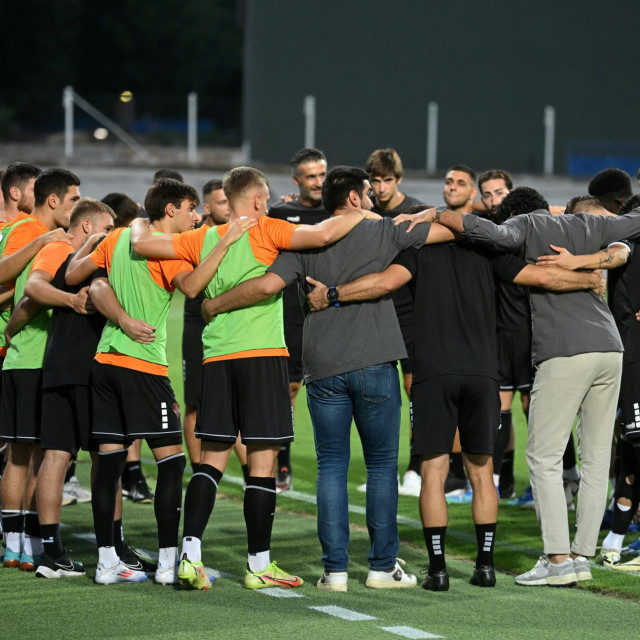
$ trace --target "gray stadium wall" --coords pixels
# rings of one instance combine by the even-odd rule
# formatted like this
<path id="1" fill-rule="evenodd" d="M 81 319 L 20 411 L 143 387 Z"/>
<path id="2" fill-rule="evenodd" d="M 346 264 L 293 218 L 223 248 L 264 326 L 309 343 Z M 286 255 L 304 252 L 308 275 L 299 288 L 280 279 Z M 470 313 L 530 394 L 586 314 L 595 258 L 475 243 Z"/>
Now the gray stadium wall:
<path id="1" fill-rule="evenodd" d="M 462 162 L 479 170 L 499 166 L 517 172 L 543 172 L 543 112 L 546 104 L 556 108 L 555 173 L 567 174 L 571 151 L 581 154 L 582 140 L 605 164 L 621 153 L 640 155 L 640 83 L 636 82 L 637 31 L 640 15 L 639 0 L 620 0 L 610 5 L 599 0 L 539 0 L 535 3 L 509 0 L 446 2 L 442 1 L 376 0 L 246 0 L 246 22 L 243 100 L 243 139 L 250 144 L 250 159 L 255 162 L 286 164 L 293 152 L 304 145 L 303 99 L 308 93 L 317 96 L 316 146 L 325 151 L 331 164 L 363 164 L 371 149 L 394 146 L 408 168 L 425 169 L 427 104 L 432 100 L 439 104 L 438 169 Z"/>

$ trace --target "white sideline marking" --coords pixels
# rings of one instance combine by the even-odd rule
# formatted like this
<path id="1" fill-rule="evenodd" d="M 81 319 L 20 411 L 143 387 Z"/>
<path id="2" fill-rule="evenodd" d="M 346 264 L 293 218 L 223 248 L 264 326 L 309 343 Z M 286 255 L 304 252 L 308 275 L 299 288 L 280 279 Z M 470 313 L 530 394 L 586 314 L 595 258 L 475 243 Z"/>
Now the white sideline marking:
<path id="1" fill-rule="evenodd" d="M 348 621 L 358 621 L 377 620 L 378 618 L 346 609 L 341 607 L 333 606 L 313 606 L 308 608 Z"/>
<path id="2" fill-rule="evenodd" d="M 284 588 L 274 587 L 272 588 L 260 589 L 259 592 L 265 595 L 278 598 L 304 598 L 305 596 L 290 589 Z"/>
<path id="3" fill-rule="evenodd" d="M 429 633 L 421 630 L 406 626 L 396 626 L 394 627 L 378 627 L 381 629 L 396 635 L 414 640 L 445 638 L 445 636 L 435 635 Z"/>

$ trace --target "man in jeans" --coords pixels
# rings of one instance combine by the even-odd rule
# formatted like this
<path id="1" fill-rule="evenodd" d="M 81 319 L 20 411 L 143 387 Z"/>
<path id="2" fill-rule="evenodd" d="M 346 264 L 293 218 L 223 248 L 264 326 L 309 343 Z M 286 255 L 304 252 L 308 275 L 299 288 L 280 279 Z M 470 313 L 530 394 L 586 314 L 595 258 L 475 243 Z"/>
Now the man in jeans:
<path id="1" fill-rule="evenodd" d="M 366 519 L 371 541 L 367 586 L 374 588 L 399 588 L 416 586 L 416 576 L 405 573 L 397 559 L 399 544 L 397 525 L 397 465 L 401 401 L 396 361 L 407 356 L 391 297 L 341 307 L 335 287 L 330 287 L 328 295 L 332 305 L 326 312 L 305 318 L 303 352 L 304 374 L 318 460 L 317 494 L 319 539 L 322 543 L 324 571 L 316 586 L 321 589 L 346 592 L 349 532 L 347 483 L 351 420 L 355 421 L 362 443 L 367 471 Z M 294 281 L 304 285 L 306 276 L 328 283 L 338 283 L 387 267 L 402 249 L 423 246 L 428 235 L 429 242 L 453 239 L 453 234 L 437 225 L 421 225 L 408 234 L 405 225 L 395 227 L 392 219 L 365 220 L 343 239 L 323 250 L 282 253 L 264 276 L 244 282 L 234 289 L 204 303 L 204 310 L 211 316 L 224 311 L 249 305 L 274 295 Z M 323 203 L 326 210 L 336 216 L 358 209 L 371 209 L 369 175 L 355 167 L 336 167 L 327 174 L 323 187 Z"/>

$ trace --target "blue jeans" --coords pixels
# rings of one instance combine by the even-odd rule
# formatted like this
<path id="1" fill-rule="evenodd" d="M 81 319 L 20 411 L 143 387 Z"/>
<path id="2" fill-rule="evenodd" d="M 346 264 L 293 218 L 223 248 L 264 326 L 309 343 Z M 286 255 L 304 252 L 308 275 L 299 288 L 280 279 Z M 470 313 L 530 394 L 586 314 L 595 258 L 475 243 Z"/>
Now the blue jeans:
<path id="1" fill-rule="evenodd" d="M 367 471 L 366 518 L 371 544 L 368 560 L 371 570 L 386 570 L 395 566 L 399 543 L 397 523 L 397 468 L 401 410 L 401 399 L 398 373 L 394 365 L 385 363 L 312 382 L 307 385 L 307 400 L 313 426 L 318 466 L 317 485 L 318 532 L 322 547 L 324 568 L 329 572 L 347 571 L 348 560 L 349 527 L 347 475 L 350 458 L 350 431 L 353 418 L 360 436 Z"/>

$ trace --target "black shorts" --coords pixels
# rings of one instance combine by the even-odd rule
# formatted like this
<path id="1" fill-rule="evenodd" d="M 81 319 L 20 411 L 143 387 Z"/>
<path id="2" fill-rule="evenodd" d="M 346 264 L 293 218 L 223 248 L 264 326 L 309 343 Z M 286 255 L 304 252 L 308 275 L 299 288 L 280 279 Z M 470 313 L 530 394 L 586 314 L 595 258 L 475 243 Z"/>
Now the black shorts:
<path id="1" fill-rule="evenodd" d="M 203 355 L 202 334 L 203 328 L 201 324 L 185 321 L 183 330 L 182 345 L 184 392 L 184 399 L 185 405 L 197 407 L 199 403 L 202 378 L 202 367 Z"/>
<path id="2" fill-rule="evenodd" d="M 19 442 L 24 443 L 39 442 L 41 429 L 42 386 L 42 369 L 13 369 L 3 371 L 2 382 L 2 402 L 0 406 L 0 439 L 9 442 Z"/>
<path id="3" fill-rule="evenodd" d="M 234 443 L 240 431 L 244 444 L 278 444 L 293 441 L 293 420 L 286 363 L 286 358 L 281 356 L 236 359 L 208 362 L 203 367 L 203 391 L 198 409 L 195 433 L 202 440 Z"/>
<path id="4" fill-rule="evenodd" d="M 87 451 L 97 451 L 98 447 L 91 434 L 92 424 L 92 394 L 91 387 L 87 385 L 63 385 L 44 389 L 42 395 L 42 413 L 41 448 L 69 452 L 75 457 L 80 449 Z"/>
<path id="5" fill-rule="evenodd" d="M 290 355 L 287 361 L 288 378 L 290 383 L 300 383 L 303 378 L 303 363 L 302 359 L 303 343 L 303 325 L 299 324 L 284 324 L 285 342 Z"/>
<path id="6" fill-rule="evenodd" d="M 501 391 L 527 391 L 531 388 L 534 376 L 532 364 L 531 332 L 499 331 L 497 332 L 498 354 L 498 378 Z"/>
<path id="7" fill-rule="evenodd" d="M 640 362 L 634 362 L 632 363 L 623 365 L 618 405 L 620 409 L 620 421 L 622 425 L 622 434 L 628 431 L 631 436 L 629 439 L 634 444 L 640 441 L 638 440 L 640 429 Z"/>
<path id="8" fill-rule="evenodd" d="M 475 454 L 493 454 L 495 440 L 500 424 L 500 402 L 498 385 L 495 379 L 485 376 L 457 375 L 441 375 L 412 385 L 411 394 L 411 415 L 413 430 L 412 453 L 417 455 L 447 453 L 452 451 L 456 428 L 459 427 L 461 444 L 463 452 Z"/>
<path id="9" fill-rule="evenodd" d="M 182 432 L 180 418 L 180 410 L 168 377 L 146 373 L 122 367 L 94 362 L 92 372 L 93 402 L 93 436 L 98 443 L 113 442 L 122 442 L 127 444 L 137 439 L 144 439 L 150 441 L 161 438 L 171 444 L 182 444 Z"/>

